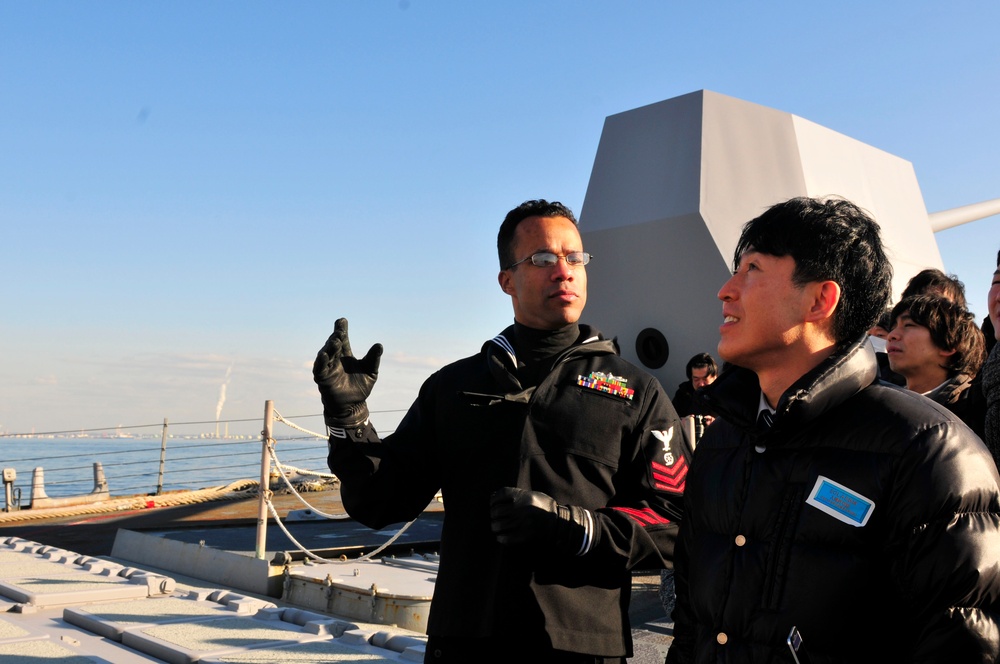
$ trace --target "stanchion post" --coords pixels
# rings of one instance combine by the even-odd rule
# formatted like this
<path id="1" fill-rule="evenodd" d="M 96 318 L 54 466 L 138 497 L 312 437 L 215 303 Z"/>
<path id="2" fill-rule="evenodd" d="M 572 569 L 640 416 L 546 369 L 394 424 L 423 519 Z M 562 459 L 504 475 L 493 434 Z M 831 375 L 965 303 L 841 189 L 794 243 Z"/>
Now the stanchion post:
<path id="1" fill-rule="evenodd" d="M 266 545 L 266 531 L 268 512 L 267 503 L 269 491 L 270 463 L 269 445 L 272 439 L 273 411 L 273 400 L 267 400 L 265 404 L 264 427 L 262 433 L 262 446 L 261 469 L 259 488 L 259 503 L 257 527 L 255 557 L 261 560 L 265 559 Z"/>
<path id="2" fill-rule="evenodd" d="M 164 417 L 162 432 L 158 477 L 156 495 L 162 495 L 165 470 L 165 456 L 168 432 L 168 419 Z"/>

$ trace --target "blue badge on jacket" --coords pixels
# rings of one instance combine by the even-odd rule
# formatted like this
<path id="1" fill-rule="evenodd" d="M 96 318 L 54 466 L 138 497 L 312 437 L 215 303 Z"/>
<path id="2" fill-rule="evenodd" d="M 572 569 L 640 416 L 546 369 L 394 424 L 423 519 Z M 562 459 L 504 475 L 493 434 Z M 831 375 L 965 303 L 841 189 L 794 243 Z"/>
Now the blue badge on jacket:
<path id="1" fill-rule="evenodd" d="M 861 527 L 865 525 L 870 517 L 875 505 L 873 501 L 841 484 L 823 476 L 819 476 L 808 498 L 806 503 L 843 522 L 856 527 Z"/>

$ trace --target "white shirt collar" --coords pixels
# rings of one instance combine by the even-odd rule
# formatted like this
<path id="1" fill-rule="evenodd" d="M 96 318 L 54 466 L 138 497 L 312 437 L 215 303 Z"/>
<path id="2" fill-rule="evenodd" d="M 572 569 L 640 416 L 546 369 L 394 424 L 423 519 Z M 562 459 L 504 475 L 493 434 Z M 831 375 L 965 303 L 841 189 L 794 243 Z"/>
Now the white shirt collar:
<path id="1" fill-rule="evenodd" d="M 761 391 L 758 409 L 758 416 L 761 411 L 767 409 L 772 415 L 776 412 L 767 402 L 762 391 Z"/>
<path id="2" fill-rule="evenodd" d="M 937 386 L 925 392 L 921 393 L 923 395 L 929 395 L 939 389 L 951 380 L 952 379 L 948 378 L 947 379 Z"/>

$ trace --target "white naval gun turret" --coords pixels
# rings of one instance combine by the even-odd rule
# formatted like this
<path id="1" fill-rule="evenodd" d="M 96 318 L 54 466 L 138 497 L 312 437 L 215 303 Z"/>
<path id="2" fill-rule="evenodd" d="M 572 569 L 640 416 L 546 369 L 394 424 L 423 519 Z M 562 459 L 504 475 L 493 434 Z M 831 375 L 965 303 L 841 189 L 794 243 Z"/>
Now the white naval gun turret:
<path id="1" fill-rule="evenodd" d="M 579 220 L 585 249 L 596 257 L 590 264 L 586 321 L 619 340 L 623 356 L 654 373 L 671 395 L 685 377 L 684 366 L 690 357 L 702 351 L 717 356 L 721 306 L 715 294 L 730 274 L 732 256 L 743 224 L 773 204 L 795 196 L 843 196 L 870 212 L 880 225 L 894 271 L 894 300 L 912 275 L 928 267 L 944 269 L 933 231 L 1000 213 L 1000 199 L 928 215 L 912 163 L 795 115 L 703 90 L 607 117 Z"/>

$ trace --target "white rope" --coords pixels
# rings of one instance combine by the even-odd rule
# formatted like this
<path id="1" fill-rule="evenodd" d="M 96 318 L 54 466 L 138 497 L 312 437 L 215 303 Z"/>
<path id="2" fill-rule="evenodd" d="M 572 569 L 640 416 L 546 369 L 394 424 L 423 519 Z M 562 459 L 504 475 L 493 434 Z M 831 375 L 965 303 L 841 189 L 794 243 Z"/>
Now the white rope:
<path id="1" fill-rule="evenodd" d="M 328 436 L 324 434 L 320 434 L 303 428 L 285 419 L 276 411 L 273 412 L 274 419 L 281 422 L 294 429 L 321 439 L 327 440 Z"/>
<path id="2" fill-rule="evenodd" d="M 337 479 L 336 475 L 330 473 L 326 473 L 304 469 L 288 465 L 281 465 L 281 468 L 297 473 L 297 474 L 322 478 L 329 479 Z"/>
<path id="3" fill-rule="evenodd" d="M 267 497 L 266 503 L 270 512 L 276 523 L 290 541 L 302 552 L 308 557 L 319 562 L 329 562 L 328 560 L 314 554 L 305 548 L 294 538 L 281 521 L 272 501 Z"/>
<path id="4" fill-rule="evenodd" d="M 277 457 L 272 441 L 268 441 L 267 448 L 270 456 L 279 470 L 279 474 L 287 488 L 297 497 L 300 502 L 315 513 L 325 518 L 335 520 L 350 518 L 348 514 L 328 514 L 308 503 L 295 488 L 283 471 L 284 467 Z"/>
<path id="5" fill-rule="evenodd" d="M 295 539 L 285 526 L 285 524 L 281 523 L 281 519 L 278 515 L 278 510 L 274 509 L 274 504 L 269 497 L 267 500 L 267 509 L 271 512 L 271 516 L 274 517 L 274 521 L 292 544 L 300 551 L 310 558 L 323 563 L 328 562 L 326 558 L 321 558 L 301 545 L 297 539 Z"/>
<path id="6" fill-rule="evenodd" d="M 369 553 L 361 556 L 357 559 L 365 560 L 371 558 L 380 553 L 398 539 L 415 521 L 414 520 L 407 523 L 403 526 L 387 541 L 376 549 Z M 342 562 L 350 562 L 346 560 Z"/>
<path id="7" fill-rule="evenodd" d="M 311 558 L 324 562 L 344 563 L 370 559 L 380 553 L 394 542 L 414 523 L 415 519 L 402 526 L 391 538 L 371 552 L 350 560 L 342 560 L 332 561 L 318 557 L 306 549 L 291 535 L 282 522 L 269 496 L 265 496 L 265 501 L 276 523 L 290 540 L 298 549 Z M 333 515 L 325 513 L 309 504 L 298 492 L 284 473 L 279 472 L 284 482 L 291 492 L 305 505 L 314 512 L 326 518 L 336 520 L 349 518 L 348 514 L 338 515 Z M 274 447 L 274 438 L 266 440 L 266 447 L 271 458 L 280 471 L 283 467 L 277 457 Z"/>
<path id="8" fill-rule="evenodd" d="M 320 438 L 326 438 L 325 436 L 305 429 L 294 424 L 286 420 L 275 410 L 274 417 L 278 420 L 293 428 Z M 321 473 L 300 469 L 290 466 L 281 466 L 281 468 L 287 468 L 296 472 L 307 475 L 314 475 L 320 477 L 336 479 L 336 475 Z M 435 500 L 443 503 L 441 493 L 439 490 L 435 496 Z M 274 457 L 275 463 L 279 463 L 276 457 Z M 334 518 L 329 516 L 326 518 Z M 273 448 L 272 455 L 273 457 Z"/>
<path id="9" fill-rule="evenodd" d="M 290 470 L 302 475 L 312 476 L 330 479 L 337 479 L 335 474 L 327 473 L 278 464 L 281 468 Z M 326 437 L 318 433 L 307 430 L 285 419 L 276 411 L 272 414 L 276 420 L 281 422 L 292 428 L 315 437 L 326 439 Z M 274 461 L 278 463 L 276 456 Z"/>
<path id="10" fill-rule="evenodd" d="M 402 535 L 405 530 L 413 523 L 412 521 L 404 526 L 390 539 L 385 543 L 376 549 L 368 553 L 353 559 L 328 559 L 317 556 L 300 544 L 287 529 L 281 521 L 277 512 L 269 498 L 266 502 L 270 512 L 276 523 L 286 536 L 296 547 L 300 551 L 313 560 L 323 563 L 341 564 L 354 563 L 360 560 L 368 560 L 380 553 Z"/>

